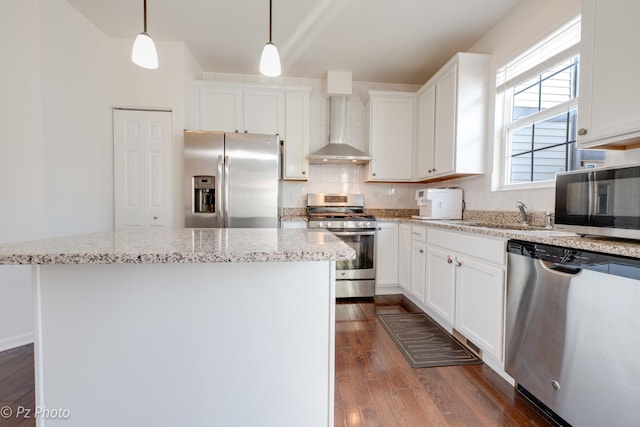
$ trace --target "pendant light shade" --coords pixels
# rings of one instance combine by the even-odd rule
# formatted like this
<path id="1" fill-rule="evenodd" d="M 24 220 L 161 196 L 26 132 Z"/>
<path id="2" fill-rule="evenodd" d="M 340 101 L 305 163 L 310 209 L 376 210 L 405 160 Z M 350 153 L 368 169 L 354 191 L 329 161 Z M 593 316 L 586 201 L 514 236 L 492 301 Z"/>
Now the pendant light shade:
<path id="1" fill-rule="evenodd" d="M 281 66 L 280 59 L 278 51 L 276 47 L 273 43 L 269 42 L 265 46 L 262 53 L 260 63 L 260 70 L 261 74 L 272 77 L 279 76 L 281 73 Z"/>
<path id="2" fill-rule="evenodd" d="M 261 74 L 271 77 L 279 76 L 281 73 L 281 68 L 280 57 L 277 48 L 272 42 L 272 0 L 269 0 L 269 40 L 263 50 L 260 61 L 260 70 Z"/>
<path id="3" fill-rule="evenodd" d="M 131 59 L 138 66 L 149 69 L 158 69 L 158 58 L 155 45 L 152 39 L 147 32 L 147 4 L 146 0 L 143 0 L 144 8 L 144 31 L 137 36 L 134 42 Z"/>

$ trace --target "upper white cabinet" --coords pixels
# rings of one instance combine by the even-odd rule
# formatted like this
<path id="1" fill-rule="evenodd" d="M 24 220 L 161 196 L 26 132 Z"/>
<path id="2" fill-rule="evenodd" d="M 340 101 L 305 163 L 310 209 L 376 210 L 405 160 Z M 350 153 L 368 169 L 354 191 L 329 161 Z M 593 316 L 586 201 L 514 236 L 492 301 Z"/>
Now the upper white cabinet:
<path id="1" fill-rule="evenodd" d="M 369 154 L 373 157 L 368 166 L 368 181 L 392 181 L 399 182 L 412 180 L 412 170 L 414 137 L 415 93 L 380 91 L 369 91 Z"/>
<path id="2" fill-rule="evenodd" d="M 640 27 L 637 22 L 637 18 L 640 14 L 640 2 L 624 0 L 583 0 L 582 5 L 581 64 L 579 87 L 578 148 L 635 148 L 640 146 L 640 88 L 636 81 L 640 72 L 640 56 L 636 54 L 640 37 Z"/>
<path id="3" fill-rule="evenodd" d="M 254 85 L 201 81 L 196 86 L 196 95 L 195 122 L 198 130 L 270 134 L 279 134 L 283 142 L 283 160 L 282 178 L 289 180 L 308 180 L 309 128 L 309 97 L 311 89 L 306 87 L 262 87 Z"/>
<path id="4" fill-rule="evenodd" d="M 419 90 L 417 96 L 417 126 L 415 180 L 422 181 L 432 179 L 436 180 L 483 173 L 486 136 L 488 77 L 489 56 L 484 54 L 466 53 L 458 53 Z"/>
<path id="5" fill-rule="evenodd" d="M 215 82 L 202 82 L 197 85 L 196 102 L 196 122 L 199 130 L 272 134 L 279 134 L 284 138 L 285 126 L 285 94 L 283 90 L 245 86 L 241 86 Z"/>
<path id="6" fill-rule="evenodd" d="M 283 157 L 284 161 L 282 178 L 288 180 L 307 180 L 309 167 L 309 125 L 310 109 L 309 102 L 310 90 L 300 90 L 296 91 L 288 90 L 286 94 L 286 112 L 285 137 L 283 143 Z"/>

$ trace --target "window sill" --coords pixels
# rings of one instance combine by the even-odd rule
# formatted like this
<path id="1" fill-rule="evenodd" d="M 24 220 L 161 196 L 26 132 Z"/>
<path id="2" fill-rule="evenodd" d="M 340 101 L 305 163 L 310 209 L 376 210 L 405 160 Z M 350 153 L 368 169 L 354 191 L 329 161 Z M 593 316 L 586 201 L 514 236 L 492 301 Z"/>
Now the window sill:
<path id="1" fill-rule="evenodd" d="M 551 189 L 555 188 L 555 180 L 550 180 L 546 181 L 541 181 L 528 183 L 514 184 L 505 185 L 496 188 L 492 188 L 492 192 L 505 191 L 532 190 L 535 189 Z"/>

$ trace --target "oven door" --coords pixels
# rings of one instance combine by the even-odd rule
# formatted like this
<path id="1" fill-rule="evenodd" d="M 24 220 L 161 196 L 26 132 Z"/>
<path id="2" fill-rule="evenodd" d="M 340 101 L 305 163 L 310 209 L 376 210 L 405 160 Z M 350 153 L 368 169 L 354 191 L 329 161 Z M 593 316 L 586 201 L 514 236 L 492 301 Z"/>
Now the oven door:
<path id="1" fill-rule="evenodd" d="M 336 262 L 337 275 L 336 279 L 341 280 L 366 279 L 375 279 L 375 230 L 344 231 L 343 229 L 327 229 L 338 237 L 345 243 L 355 250 L 356 256 L 355 260 L 339 261 Z"/>

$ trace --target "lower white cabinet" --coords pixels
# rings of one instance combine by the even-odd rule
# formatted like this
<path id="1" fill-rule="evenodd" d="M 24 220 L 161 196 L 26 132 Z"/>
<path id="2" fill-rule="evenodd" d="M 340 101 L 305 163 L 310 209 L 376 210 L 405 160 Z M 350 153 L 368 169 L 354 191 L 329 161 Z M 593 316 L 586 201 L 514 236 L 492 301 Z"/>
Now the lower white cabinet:
<path id="1" fill-rule="evenodd" d="M 435 246 L 427 245 L 426 265 L 427 273 L 427 286 L 425 304 L 438 316 L 440 321 L 445 323 L 447 327 L 452 327 L 454 322 L 456 281 L 456 269 L 451 251 Z"/>
<path id="2" fill-rule="evenodd" d="M 455 328 L 468 339 L 501 362 L 502 360 L 503 320 L 505 288 L 505 272 L 504 268 L 480 262 L 470 257 L 458 256 L 456 262 L 460 264 L 456 269 L 456 279 Z"/>
<path id="3" fill-rule="evenodd" d="M 376 268 L 376 294 L 384 294 L 384 287 L 398 286 L 398 224 L 394 222 L 378 222 L 377 226 L 375 243 L 376 242 L 375 262 Z"/>
<path id="4" fill-rule="evenodd" d="M 426 287 L 426 250 L 427 246 L 426 239 L 427 230 L 425 226 L 417 225 L 411 225 L 411 243 L 410 266 L 410 288 L 411 294 L 421 302 L 424 304 Z"/>
<path id="5" fill-rule="evenodd" d="M 447 328 L 454 328 L 474 344 L 490 355 L 498 362 L 503 363 L 504 310 L 506 271 L 506 240 L 473 234 L 437 229 L 429 230 L 428 260 L 427 267 L 428 274 L 426 307 Z"/>
<path id="6" fill-rule="evenodd" d="M 307 227 L 307 222 L 302 220 L 298 221 L 281 221 L 281 228 L 284 229 L 306 229 Z"/>
<path id="7" fill-rule="evenodd" d="M 399 225 L 398 248 L 398 283 L 405 294 L 409 294 L 411 289 L 411 224 L 407 223 L 402 223 Z"/>

